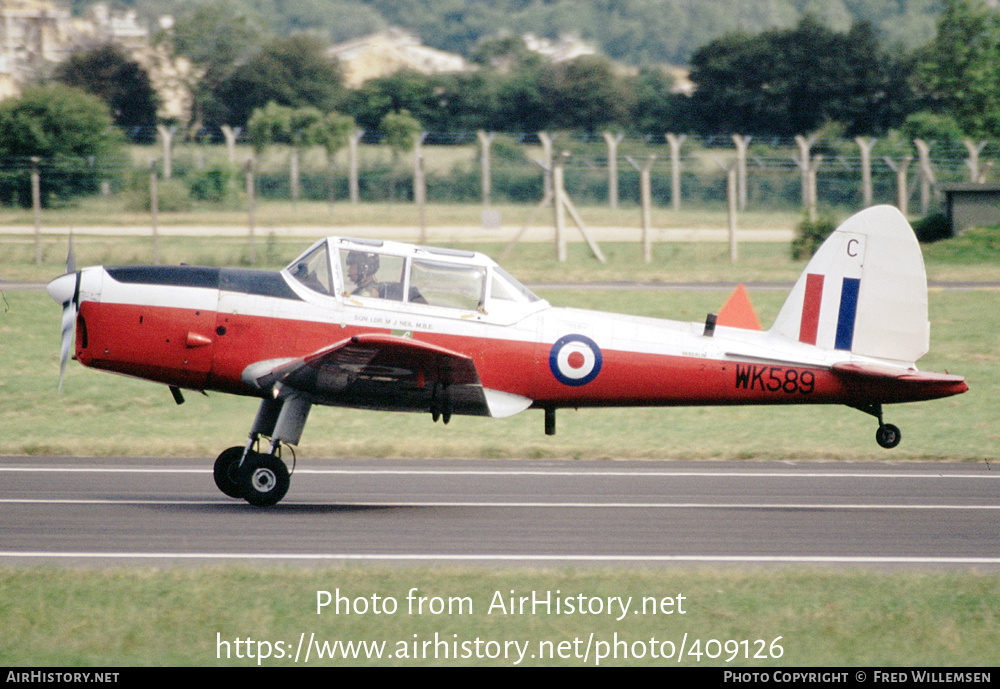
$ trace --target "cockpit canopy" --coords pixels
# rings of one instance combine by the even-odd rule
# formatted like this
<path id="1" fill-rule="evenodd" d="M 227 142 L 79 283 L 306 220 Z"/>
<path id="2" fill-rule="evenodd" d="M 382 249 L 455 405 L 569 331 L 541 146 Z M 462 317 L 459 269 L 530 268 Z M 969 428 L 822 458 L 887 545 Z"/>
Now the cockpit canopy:
<path id="1" fill-rule="evenodd" d="M 418 246 L 377 240 L 338 238 L 334 237 L 319 241 L 288 266 L 285 272 L 310 290 L 324 295 L 348 298 L 375 299 L 469 311 L 487 312 L 491 308 L 505 309 L 518 304 L 530 312 L 536 309 L 531 306 L 545 306 L 545 302 L 483 254 L 476 252 Z"/>

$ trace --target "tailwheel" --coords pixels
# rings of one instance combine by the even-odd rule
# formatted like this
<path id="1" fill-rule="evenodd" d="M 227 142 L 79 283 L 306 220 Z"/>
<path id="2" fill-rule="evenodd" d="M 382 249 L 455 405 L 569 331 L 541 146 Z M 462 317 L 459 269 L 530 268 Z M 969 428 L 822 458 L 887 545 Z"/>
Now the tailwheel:
<path id="1" fill-rule="evenodd" d="M 876 433 L 876 441 L 882 447 L 888 449 L 896 447 L 901 442 L 901 433 L 898 427 L 892 424 L 880 424 Z"/>
<path id="2" fill-rule="evenodd" d="M 284 496 L 289 488 L 290 476 L 287 467 L 281 459 L 274 455 L 250 451 L 239 468 L 236 479 L 242 491 L 240 496 L 253 506 L 270 506 L 278 503 Z"/>
<path id="3" fill-rule="evenodd" d="M 244 452 L 244 447 L 233 446 L 223 451 L 218 457 L 214 466 L 214 480 L 221 492 L 230 497 L 237 498 L 243 497 L 243 492 L 237 480 L 237 471 Z"/>

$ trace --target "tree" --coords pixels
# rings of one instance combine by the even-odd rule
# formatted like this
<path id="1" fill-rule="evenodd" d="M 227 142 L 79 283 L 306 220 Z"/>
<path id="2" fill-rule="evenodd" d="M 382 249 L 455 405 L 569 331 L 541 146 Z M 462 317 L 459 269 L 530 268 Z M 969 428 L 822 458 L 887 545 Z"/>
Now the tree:
<path id="1" fill-rule="evenodd" d="M 268 146 L 275 143 L 290 143 L 292 124 L 292 117 L 293 109 L 280 105 L 272 101 L 263 108 L 255 109 L 247 123 L 248 136 L 255 151 L 259 154 Z"/>
<path id="2" fill-rule="evenodd" d="M 157 122 L 158 97 L 145 70 L 137 63 L 130 60 L 119 47 L 111 45 L 104 45 L 90 50 L 76 52 L 56 68 L 54 75 L 55 79 L 67 85 L 81 89 L 100 97 L 109 106 L 115 125 L 121 127 L 154 127 Z"/>
<path id="3" fill-rule="evenodd" d="M 169 35 L 174 52 L 191 60 L 200 69 L 201 77 L 190 85 L 194 98 L 194 119 L 225 123 L 228 116 L 225 104 L 216 102 L 216 93 L 238 64 L 246 61 L 262 45 L 264 32 L 258 19 L 247 12 L 245 8 L 234 0 L 210 0 L 178 14 Z"/>
<path id="4" fill-rule="evenodd" d="M 332 157 L 341 149 L 347 145 L 356 125 L 353 118 L 337 112 L 331 112 L 324 115 L 318 120 L 310 125 L 308 133 L 309 140 L 325 149 L 328 155 Z"/>
<path id="5" fill-rule="evenodd" d="M 628 94 L 621 86 L 621 80 L 614 72 L 610 61 L 606 58 L 595 56 L 584 56 L 571 60 L 547 65 L 543 70 L 543 77 L 539 85 L 540 94 L 547 105 L 552 118 L 552 126 L 567 129 L 581 129 L 590 133 L 614 123 L 620 123 L 628 109 Z"/>
<path id="6" fill-rule="evenodd" d="M 119 131 L 113 128 L 107 105 L 98 97 L 60 83 L 51 83 L 25 90 L 21 97 L 0 102 L 0 156 L 6 169 L 29 166 L 31 158 L 37 158 L 46 168 L 62 168 L 59 174 L 42 174 L 42 202 L 96 191 L 100 179 L 107 176 L 107 169 L 123 161 L 124 141 Z M 30 204 L 31 197 L 26 174 L 15 171 L 0 178 L 0 197 L 7 202 L 18 201 L 26 205 Z"/>
<path id="7" fill-rule="evenodd" d="M 666 132 L 680 132 L 687 131 L 688 127 L 685 117 L 687 96 L 674 92 L 674 80 L 660 68 L 648 68 L 640 71 L 637 76 L 629 80 L 627 88 L 632 92 L 631 112 L 626 116 L 629 126 L 644 134 L 661 135 Z"/>
<path id="8" fill-rule="evenodd" d="M 771 30 L 758 35 L 730 34 L 711 42 L 696 52 L 692 59 L 691 79 L 698 85 L 691 101 L 692 115 L 699 131 L 710 133 L 722 132 L 789 136 L 813 131 L 829 121 L 844 123 L 847 134 L 877 134 L 902 121 L 912 101 L 907 84 L 909 73 L 907 58 L 894 58 L 879 46 L 872 28 L 864 23 L 855 25 L 847 34 L 834 32 L 807 16 L 793 29 Z"/>
<path id="9" fill-rule="evenodd" d="M 1000 136 L 1000 16 L 977 0 L 943 0 L 944 9 L 938 23 L 937 37 L 919 54 L 917 70 L 920 84 L 932 110 L 939 113 L 952 115 L 965 132 L 971 135 Z"/>
<path id="10" fill-rule="evenodd" d="M 323 46 L 316 38 L 304 35 L 272 41 L 235 70 L 215 91 L 214 96 L 218 111 L 216 116 L 226 123 L 235 126 L 244 126 L 255 109 L 262 108 L 271 102 L 293 108 L 313 107 L 325 112 L 336 109 L 343 95 L 342 77 L 338 65 L 323 54 Z"/>
<path id="11" fill-rule="evenodd" d="M 385 115 L 382 120 L 380 126 L 384 141 L 394 151 L 394 158 L 398 159 L 401 153 L 410 151 L 414 149 L 419 135 L 422 129 L 420 123 L 406 109 L 398 112 L 392 112 Z"/>

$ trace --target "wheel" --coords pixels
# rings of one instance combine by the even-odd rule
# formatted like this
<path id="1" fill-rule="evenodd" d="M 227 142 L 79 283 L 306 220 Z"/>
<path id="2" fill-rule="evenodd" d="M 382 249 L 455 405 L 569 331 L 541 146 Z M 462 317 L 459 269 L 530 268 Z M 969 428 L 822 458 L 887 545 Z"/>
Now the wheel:
<path id="1" fill-rule="evenodd" d="M 877 443 L 882 447 L 887 449 L 896 447 L 901 442 L 901 433 L 898 427 L 892 424 L 884 424 L 879 426 L 876 435 Z"/>
<path id="2" fill-rule="evenodd" d="M 223 451 L 218 457 L 214 466 L 214 479 L 217 486 L 225 495 L 235 498 L 243 497 L 242 490 L 237 481 L 236 472 L 244 451 L 243 447 L 234 446 Z"/>
<path id="3" fill-rule="evenodd" d="M 247 457 L 237 473 L 237 481 L 242 491 L 241 497 L 253 506 L 270 506 L 279 502 L 285 495 L 289 487 L 290 480 L 287 468 L 281 460 L 273 455 L 251 452 Z"/>

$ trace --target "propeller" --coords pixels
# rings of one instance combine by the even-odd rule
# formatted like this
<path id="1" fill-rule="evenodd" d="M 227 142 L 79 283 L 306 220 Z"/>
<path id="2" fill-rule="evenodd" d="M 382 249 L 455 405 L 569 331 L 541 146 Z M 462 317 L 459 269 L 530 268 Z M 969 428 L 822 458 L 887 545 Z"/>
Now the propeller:
<path id="1" fill-rule="evenodd" d="M 61 391 L 70 350 L 73 345 L 75 324 L 79 305 L 80 272 L 76 270 L 72 238 L 70 233 L 68 254 L 65 274 L 51 281 L 47 286 L 47 291 L 54 300 L 62 305 L 61 342 L 61 354 L 60 373 L 58 389 Z"/>

